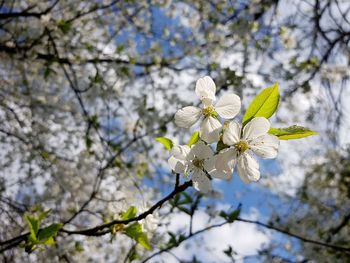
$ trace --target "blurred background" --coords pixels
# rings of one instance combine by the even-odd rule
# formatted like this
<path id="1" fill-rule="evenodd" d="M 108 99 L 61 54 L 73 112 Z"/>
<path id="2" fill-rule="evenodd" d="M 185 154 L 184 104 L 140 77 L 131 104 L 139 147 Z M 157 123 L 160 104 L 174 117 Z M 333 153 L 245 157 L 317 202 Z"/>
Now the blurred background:
<path id="1" fill-rule="evenodd" d="M 346 0 L 207 0 L 165 0 L 1 0 L 0 5 L 0 238 L 1 262 L 157 262 L 350 262 L 349 251 L 340 248 L 350 248 L 350 85 L 350 2 Z M 213 181 L 214 192 L 204 197 L 190 188 L 178 200 L 186 199 L 181 205 L 175 200 L 162 206 L 155 215 L 157 227 L 150 236 L 152 250 L 145 250 L 123 234 L 98 236 L 70 235 L 61 231 L 56 238 L 56 244 L 26 254 L 22 243 L 4 242 L 29 231 L 23 218 L 24 213 L 37 210 L 53 209 L 44 223 L 62 222 L 65 229 L 84 229 L 109 221 L 133 204 L 142 212 L 174 188 L 175 178 L 167 164 L 169 153 L 153 139 L 163 135 L 185 145 L 196 126 L 189 131 L 174 126 L 173 117 L 177 109 L 199 102 L 194 92 L 195 80 L 209 74 L 217 84 L 217 96 L 233 91 L 242 98 L 243 108 L 238 119 L 242 118 L 244 110 L 260 90 L 278 81 L 281 98 L 279 109 L 271 120 L 274 127 L 284 127 L 296 124 L 318 131 L 320 135 L 293 141 L 281 141 L 278 158 L 274 160 L 260 160 L 262 179 L 257 183 L 245 185 L 235 173 L 232 181 Z M 221 220 L 220 211 L 231 211 L 241 206 L 240 217 L 251 222 L 237 221 L 210 229 Z M 308 240 L 335 245 L 331 246 L 318 245 Z"/>

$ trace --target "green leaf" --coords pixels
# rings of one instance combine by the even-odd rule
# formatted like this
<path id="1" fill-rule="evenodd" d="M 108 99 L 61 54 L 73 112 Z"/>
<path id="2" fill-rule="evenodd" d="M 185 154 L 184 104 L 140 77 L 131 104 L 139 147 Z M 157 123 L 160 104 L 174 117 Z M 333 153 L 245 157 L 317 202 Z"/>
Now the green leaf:
<path id="1" fill-rule="evenodd" d="M 37 247 L 38 246 L 32 243 L 28 243 L 26 244 L 25 245 L 25 252 L 29 253 L 28 254 L 34 251 Z"/>
<path id="2" fill-rule="evenodd" d="M 141 257 L 137 252 L 135 248 L 133 248 L 129 254 L 128 257 L 128 262 L 131 262 L 138 259 L 141 259 Z"/>
<path id="3" fill-rule="evenodd" d="M 142 227 L 140 223 L 136 222 L 137 223 L 134 223 L 130 225 L 125 228 L 124 229 L 125 234 L 130 237 L 134 239 L 135 239 L 140 232 L 142 232 Z"/>
<path id="4" fill-rule="evenodd" d="M 170 151 L 172 149 L 173 145 L 173 144 L 172 140 L 169 139 L 165 137 L 159 137 L 155 139 L 157 141 L 164 145 L 167 150 Z"/>
<path id="5" fill-rule="evenodd" d="M 153 249 L 152 248 L 149 241 L 146 233 L 141 233 L 138 237 L 136 241 L 142 246 L 146 249 L 149 250 Z"/>
<path id="6" fill-rule="evenodd" d="M 137 211 L 136 207 L 134 206 L 130 206 L 132 207 L 129 207 L 127 211 L 122 213 L 121 219 L 124 220 L 126 220 L 136 217 Z"/>
<path id="7" fill-rule="evenodd" d="M 228 214 L 224 211 L 222 211 L 219 213 L 219 217 L 220 216 L 226 220 L 227 222 L 231 223 L 235 221 L 238 217 L 241 211 L 240 207 L 239 209 L 238 207 L 237 209 Z"/>
<path id="8" fill-rule="evenodd" d="M 147 236 L 147 234 L 142 232 L 142 227 L 140 223 L 137 222 L 130 225 L 124 229 L 125 234 L 136 241 L 138 243 L 145 248 L 149 250 L 151 249 L 151 246 Z"/>
<path id="9" fill-rule="evenodd" d="M 183 212 L 189 215 L 193 214 L 191 213 L 193 212 L 189 209 L 185 207 L 179 206 L 178 209 Z"/>
<path id="10" fill-rule="evenodd" d="M 280 96 L 279 94 L 278 87 L 278 83 L 275 83 L 274 85 L 270 87 L 265 89 L 257 95 L 250 105 L 249 106 L 243 118 L 243 125 L 244 125 L 249 122 L 249 121 L 255 117 L 262 117 L 269 118 L 273 115 L 277 108 L 279 101 Z"/>
<path id="11" fill-rule="evenodd" d="M 170 235 L 170 240 L 169 238 L 168 244 L 171 246 L 176 246 L 177 242 L 176 235 L 174 233 L 170 232 L 167 233 Z"/>
<path id="12" fill-rule="evenodd" d="M 51 237 L 46 240 L 47 241 L 42 242 L 43 245 L 47 245 L 50 246 L 55 244 L 55 241 L 53 237 Z"/>
<path id="13" fill-rule="evenodd" d="M 270 128 L 270 131 L 269 129 L 268 133 L 276 136 L 281 140 L 287 140 L 304 138 L 305 137 L 318 134 L 317 132 L 310 130 L 307 128 L 300 126 L 295 125 L 285 128 Z"/>
<path id="14" fill-rule="evenodd" d="M 193 133 L 188 143 L 189 148 L 190 147 L 196 143 L 197 143 L 200 138 L 199 135 L 199 131 L 197 131 Z"/>
<path id="15" fill-rule="evenodd" d="M 49 209 L 45 211 L 41 213 L 40 212 L 38 219 L 40 222 L 47 217 L 52 210 L 53 209 Z"/>
<path id="16" fill-rule="evenodd" d="M 38 236 L 38 240 L 43 243 L 45 244 L 46 241 L 52 242 L 48 240 L 50 239 L 57 235 L 57 233 L 62 226 L 62 224 L 59 224 L 55 223 L 50 225 L 49 226 L 44 228 L 39 231 Z"/>
<path id="17" fill-rule="evenodd" d="M 231 223 L 235 221 L 238 217 L 241 211 L 240 209 L 237 209 L 235 210 L 229 214 L 228 215 L 228 222 L 232 222 Z"/>
<path id="18" fill-rule="evenodd" d="M 187 204 L 191 204 L 193 203 L 193 199 L 192 198 L 188 193 L 184 192 L 180 193 L 180 195 L 185 199 L 183 199 L 177 204 L 182 205 Z"/>
<path id="19" fill-rule="evenodd" d="M 57 25 L 60 30 L 65 34 L 66 34 L 70 31 L 72 23 L 68 21 L 62 20 L 60 20 Z"/>
<path id="20" fill-rule="evenodd" d="M 147 163 L 145 162 L 141 162 L 141 163 L 137 165 L 136 174 L 136 176 L 140 179 L 142 179 L 148 172 L 149 168 Z"/>
<path id="21" fill-rule="evenodd" d="M 85 141 L 86 147 L 89 151 L 91 149 L 93 142 L 93 140 L 88 136 L 86 136 Z"/>
<path id="22" fill-rule="evenodd" d="M 41 157 L 45 160 L 49 160 L 50 156 L 50 155 L 51 154 L 46 151 L 41 151 L 40 153 Z"/>
<path id="23" fill-rule="evenodd" d="M 32 242 L 36 242 L 37 240 L 37 234 L 40 227 L 40 221 L 35 217 L 31 216 L 27 214 L 24 216 L 29 228 L 30 234 L 28 238 L 28 240 Z"/>
<path id="24" fill-rule="evenodd" d="M 83 252 L 84 250 L 84 248 L 81 242 L 77 241 L 75 243 L 75 251 L 78 252 Z"/>

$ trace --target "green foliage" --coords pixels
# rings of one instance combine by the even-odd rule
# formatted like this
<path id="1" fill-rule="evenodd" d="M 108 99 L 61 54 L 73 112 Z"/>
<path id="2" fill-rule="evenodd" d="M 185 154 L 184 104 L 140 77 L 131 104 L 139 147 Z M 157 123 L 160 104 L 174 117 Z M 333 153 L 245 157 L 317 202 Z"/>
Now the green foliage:
<path id="1" fill-rule="evenodd" d="M 24 218 L 28 226 L 30 234 L 29 235 L 25 246 L 25 250 L 29 253 L 36 249 L 38 245 L 52 245 L 55 243 L 54 238 L 57 234 L 59 230 L 63 225 L 61 224 L 54 223 L 44 228 L 40 229 L 40 226 L 43 220 L 47 217 L 51 210 L 47 210 L 37 215 L 24 214 Z"/>
<path id="2" fill-rule="evenodd" d="M 37 218 L 27 214 L 24 217 L 27 224 L 29 228 L 30 234 L 28 238 L 28 241 L 32 242 L 36 242 L 37 240 L 37 234 L 40 226 L 40 222 Z"/>
<path id="3" fill-rule="evenodd" d="M 71 22 L 64 20 L 60 20 L 57 25 L 60 30 L 65 34 L 66 34 L 71 30 L 71 26 L 72 26 Z"/>
<path id="4" fill-rule="evenodd" d="M 270 128 L 270 131 L 269 129 L 268 133 L 276 136 L 281 140 L 287 140 L 304 138 L 305 137 L 318 134 L 317 132 L 312 131 L 307 128 L 300 126 L 295 125 L 285 128 Z"/>
<path id="5" fill-rule="evenodd" d="M 200 137 L 199 136 L 199 131 L 197 131 L 193 133 L 188 143 L 189 148 L 190 147 L 199 141 Z"/>
<path id="6" fill-rule="evenodd" d="M 81 242 L 76 241 L 74 247 L 76 252 L 80 252 L 79 253 L 84 251 L 84 247 L 83 247 Z"/>
<path id="7" fill-rule="evenodd" d="M 146 233 L 142 231 L 142 225 L 138 222 L 134 222 L 136 223 L 129 224 L 125 228 L 123 224 L 118 224 L 114 225 L 112 229 L 112 233 L 122 232 L 123 233 L 134 240 L 139 244 L 145 248 L 145 249 L 150 250 L 151 246 Z M 121 213 L 121 215 L 120 219 L 123 220 L 128 220 L 136 217 L 137 215 L 137 210 L 135 206 L 130 206 L 127 210 L 127 211 Z"/>
<path id="8" fill-rule="evenodd" d="M 123 44 L 117 45 L 116 49 L 115 50 L 115 51 L 117 54 L 121 54 L 125 49 L 125 46 Z"/>
<path id="9" fill-rule="evenodd" d="M 262 117 L 269 118 L 273 115 L 277 108 L 279 101 L 280 96 L 279 94 L 278 87 L 278 83 L 275 83 L 274 85 L 270 87 L 265 89 L 257 95 L 248 108 L 244 115 L 243 120 L 243 125 L 247 124 L 249 121 L 255 117 Z"/>
<path id="10" fill-rule="evenodd" d="M 134 206 L 130 206 L 132 207 L 129 207 L 127 211 L 122 213 L 121 218 L 122 220 L 126 220 L 136 217 L 137 211 L 136 207 Z"/>
<path id="11" fill-rule="evenodd" d="M 136 248 L 134 246 L 129 253 L 127 258 L 129 262 L 131 262 L 138 259 L 141 259 L 141 257 L 137 252 Z"/>
<path id="12" fill-rule="evenodd" d="M 177 194 L 173 199 L 169 201 L 170 205 L 172 206 L 172 210 L 176 208 L 181 211 L 189 215 L 193 214 L 192 207 L 190 207 L 194 205 L 196 201 L 189 194 L 185 192 L 180 192 L 182 193 Z M 200 199 L 197 199 L 197 203 L 199 200 Z"/>
<path id="13" fill-rule="evenodd" d="M 95 114 L 95 115 L 90 116 L 89 122 L 95 127 L 98 128 L 100 127 L 100 124 L 98 119 L 98 115 Z"/>
<path id="14" fill-rule="evenodd" d="M 155 140 L 159 142 L 164 145 L 167 150 L 170 151 L 172 149 L 173 145 L 172 139 L 171 141 L 169 138 L 163 137 L 157 137 Z"/>
<path id="15" fill-rule="evenodd" d="M 52 73 L 56 73 L 55 70 L 53 70 L 48 64 L 45 68 L 44 73 L 44 79 L 47 80 L 48 80 L 48 79 Z"/>
<path id="16" fill-rule="evenodd" d="M 56 236 L 59 230 L 62 226 L 62 224 L 60 224 L 54 223 L 40 230 L 38 234 L 38 240 L 42 242 L 43 242 L 50 239 L 51 237 L 51 240 L 53 236 Z"/>
<path id="17" fill-rule="evenodd" d="M 235 90 L 237 86 L 238 87 L 242 86 L 244 79 L 244 77 L 240 75 L 237 71 L 233 70 L 228 67 L 229 68 L 224 68 L 222 69 L 224 73 L 225 78 L 225 82 L 220 85 L 223 87 L 228 86 L 235 87 Z"/>
<path id="18" fill-rule="evenodd" d="M 99 85 L 103 84 L 104 79 L 103 78 L 100 74 L 97 73 L 93 76 L 89 76 L 88 79 L 89 77 L 90 84 L 91 86 L 95 85 Z"/>
<path id="19" fill-rule="evenodd" d="M 148 164 L 146 162 L 142 162 L 137 165 L 136 174 L 136 176 L 140 179 L 142 179 L 148 172 L 148 168 L 149 170 Z"/>
<path id="20" fill-rule="evenodd" d="M 149 250 L 151 250 L 151 246 L 147 236 L 147 234 L 142 231 L 142 227 L 140 223 L 136 222 L 128 226 L 124 229 L 124 233 L 131 238 L 135 240 L 135 241 L 146 249 Z"/>
<path id="21" fill-rule="evenodd" d="M 93 141 L 90 136 L 86 136 L 85 139 L 86 148 L 89 150 L 90 150 L 93 144 Z"/>
<path id="22" fill-rule="evenodd" d="M 49 160 L 50 158 L 50 153 L 44 150 L 40 152 L 42 158 L 46 160 Z"/>
<path id="23" fill-rule="evenodd" d="M 167 245 L 171 247 L 175 247 L 179 245 L 180 243 L 186 239 L 186 237 L 185 236 L 181 234 L 177 237 L 177 235 L 171 232 L 168 232 L 168 233 L 170 237 L 170 238 Z"/>
<path id="24" fill-rule="evenodd" d="M 319 67 L 319 63 L 320 63 L 318 58 L 316 57 L 312 57 L 308 59 L 299 63 L 300 64 L 296 64 L 297 68 L 301 69 L 299 70 L 311 71 L 313 68 L 318 67 Z"/>
<path id="25" fill-rule="evenodd" d="M 220 216 L 226 220 L 227 222 L 231 223 L 235 221 L 238 217 L 240 214 L 241 210 L 242 209 L 238 208 L 237 209 L 229 213 L 224 212 L 226 211 L 221 211 L 219 215 Z"/>
<path id="26" fill-rule="evenodd" d="M 191 204 L 193 203 L 193 199 L 189 194 L 185 192 L 180 192 L 182 193 L 177 194 L 173 199 L 169 200 L 169 204 L 170 203 L 172 207 L 178 207 L 184 205 Z"/>

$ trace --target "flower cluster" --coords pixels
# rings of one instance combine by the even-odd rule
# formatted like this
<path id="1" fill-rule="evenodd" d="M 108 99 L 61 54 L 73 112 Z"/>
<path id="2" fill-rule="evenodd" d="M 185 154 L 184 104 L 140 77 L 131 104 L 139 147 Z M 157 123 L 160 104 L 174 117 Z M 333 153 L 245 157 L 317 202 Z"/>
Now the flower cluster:
<path id="1" fill-rule="evenodd" d="M 277 136 L 269 134 L 270 127 L 270 123 L 266 117 L 252 117 L 251 120 L 243 125 L 233 120 L 239 112 L 241 107 L 241 100 L 236 94 L 228 94 L 224 95 L 215 103 L 216 86 L 213 80 L 209 76 L 205 76 L 197 81 L 195 91 L 201 102 L 201 107 L 189 106 L 183 108 L 177 111 L 175 115 L 175 124 L 180 127 L 189 128 L 197 122 L 200 121 L 199 139 L 193 145 L 174 145 L 171 149 L 171 156 L 168 161 L 171 168 L 175 173 L 191 174 L 194 188 L 205 193 L 211 190 L 211 178 L 230 179 L 236 165 L 238 174 L 243 181 L 247 183 L 259 180 L 260 175 L 258 162 L 253 158 L 252 153 L 263 158 L 276 158 L 279 144 L 279 140 Z M 218 143 L 216 148 L 217 152 L 212 151 L 211 143 Z"/>

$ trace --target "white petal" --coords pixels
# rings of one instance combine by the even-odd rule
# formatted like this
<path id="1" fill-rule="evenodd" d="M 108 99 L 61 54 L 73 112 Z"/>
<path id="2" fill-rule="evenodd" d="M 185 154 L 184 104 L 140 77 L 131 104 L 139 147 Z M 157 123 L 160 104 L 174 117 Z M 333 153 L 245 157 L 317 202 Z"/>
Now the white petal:
<path id="1" fill-rule="evenodd" d="M 229 145 L 231 146 L 240 141 L 241 132 L 241 128 L 239 124 L 235 121 L 229 123 L 228 127 L 224 130 L 223 135 L 223 140 L 224 144 Z"/>
<path id="2" fill-rule="evenodd" d="M 258 118 L 253 118 L 248 124 L 247 123 L 243 129 L 243 139 L 249 141 L 254 139 L 260 136 L 267 134 L 267 133 L 270 128 L 270 123 L 266 118 L 262 117 L 256 117 Z"/>
<path id="3" fill-rule="evenodd" d="M 186 172 L 189 173 L 193 173 L 194 170 L 198 168 L 197 167 L 193 165 L 189 160 L 187 163 L 188 164 Z"/>
<path id="4" fill-rule="evenodd" d="M 209 145 L 207 145 L 202 141 L 200 141 L 194 145 L 191 149 L 189 155 L 189 159 L 192 160 L 196 157 L 197 158 L 201 160 L 207 159 L 212 157 L 213 156 L 213 152 Z"/>
<path id="5" fill-rule="evenodd" d="M 190 147 L 186 145 L 174 145 L 170 152 L 175 158 L 182 160 L 186 160 L 188 155 L 190 151 Z"/>
<path id="6" fill-rule="evenodd" d="M 211 184 L 210 180 L 206 175 L 204 172 L 199 169 L 195 169 L 192 176 L 193 186 L 195 189 L 205 193 L 209 192 L 211 189 Z"/>
<path id="7" fill-rule="evenodd" d="M 184 172 L 186 168 L 186 161 L 182 160 L 180 160 L 172 156 L 168 159 L 168 163 L 172 170 L 176 173 L 184 173 Z"/>
<path id="8" fill-rule="evenodd" d="M 204 170 L 208 172 L 209 173 L 215 169 L 216 157 L 217 156 L 211 156 L 210 158 L 205 160 L 203 166 L 204 166 Z"/>
<path id="9" fill-rule="evenodd" d="M 210 174 L 213 178 L 221 179 L 226 180 L 230 180 L 232 177 L 232 172 L 220 171 L 215 169 L 211 171 Z"/>
<path id="10" fill-rule="evenodd" d="M 198 121 L 202 114 L 202 110 L 200 108 L 192 106 L 187 106 L 177 111 L 175 115 L 175 122 L 177 126 L 187 128 L 191 127 L 194 123 Z"/>
<path id="11" fill-rule="evenodd" d="M 243 153 L 238 159 L 237 167 L 238 169 L 238 174 L 242 180 L 246 183 L 249 183 L 254 181 L 258 181 L 260 177 L 259 165 L 257 161 L 247 153 Z"/>
<path id="12" fill-rule="evenodd" d="M 152 233 L 155 232 L 159 224 L 159 219 L 154 216 L 151 214 L 144 218 L 146 219 L 141 220 L 141 224 L 143 228 L 144 231 L 148 233 Z"/>
<path id="13" fill-rule="evenodd" d="M 210 116 L 208 117 L 206 117 L 202 122 L 200 128 L 200 138 L 206 142 L 208 143 L 212 143 L 218 141 L 219 139 L 220 132 L 222 127 L 221 123 L 215 118 L 214 118 Z"/>
<path id="14" fill-rule="evenodd" d="M 237 151 L 233 148 L 229 148 L 221 151 L 217 156 L 215 166 L 218 171 L 223 171 L 225 172 L 232 173 L 236 162 L 237 155 Z"/>
<path id="15" fill-rule="evenodd" d="M 209 107 L 213 105 L 213 100 L 210 98 L 203 98 L 202 100 L 203 108 L 205 108 Z"/>
<path id="16" fill-rule="evenodd" d="M 263 158 L 274 158 L 277 156 L 279 144 L 279 140 L 276 136 L 268 134 L 261 136 L 251 141 L 249 145 L 252 151 L 256 154 Z"/>
<path id="17" fill-rule="evenodd" d="M 215 107 L 216 112 L 223 118 L 226 119 L 232 119 L 239 113 L 241 106 L 241 101 L 239 97 L 237 95 L 233 94 L 227 94 L 222 96 L 216 104 Z"/>
<path id="18" fill-rule="evenodd" d="M 198 79 L 196 83 L 196 87 L 195 91 L 197 95 L 201 100 L 206 99 L 206 98 L 211 100 L 211 101 L 215 100 L 216 85 L 215 84 L 211 77 L 207 76 L 204 77 L 199 79 Z"/>

